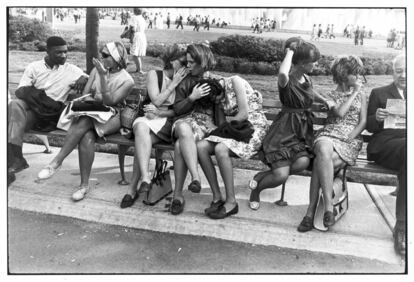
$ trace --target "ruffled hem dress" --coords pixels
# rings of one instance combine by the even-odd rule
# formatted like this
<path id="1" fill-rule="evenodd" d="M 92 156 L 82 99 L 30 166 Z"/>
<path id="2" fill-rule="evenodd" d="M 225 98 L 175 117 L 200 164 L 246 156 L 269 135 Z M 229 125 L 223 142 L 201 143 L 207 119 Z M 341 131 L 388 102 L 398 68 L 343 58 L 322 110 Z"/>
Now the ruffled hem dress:
<path id="1" fill-rule="evenodd" d="M 314 99 L 314 94 L 310 78 L 304 74 L 305 82 L 301 83 L 291 76 L 289 76 L 289 81 L 285 87 L 278 86 L 280 100 L 283 106 L 281 110 L 275 118 L 268 132 L 263 141 L 263 145 L 259 155 L 264 163 L 273 169 L 289 166 L 295 162 L 300 157 L 312 158 L 313 132 L 313 115 L 310 110 Z"/>

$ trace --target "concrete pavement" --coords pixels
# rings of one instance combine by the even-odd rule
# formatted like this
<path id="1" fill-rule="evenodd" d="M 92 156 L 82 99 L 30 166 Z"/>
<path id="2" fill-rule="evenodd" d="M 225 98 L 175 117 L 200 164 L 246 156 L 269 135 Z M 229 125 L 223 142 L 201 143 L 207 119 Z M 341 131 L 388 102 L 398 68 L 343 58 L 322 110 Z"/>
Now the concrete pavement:
<path id="1" fill-rule="evenodd" d="M 79 183 L 77 151 L 73 152 L 64 162 L 61 170 L 52 178 L 41 183 L 34 182 L 41 168 L 49 162 L 60 148 L 53 148 L 54 155 L 42 154 L 43 146 L 28 144 L 24 144 L 23 152 L 31 167 L 17 174 L 17 180 L 8 188 L 8 207 L 18 209 L 70 217 L 97 222 L 155 231 L 211 237 L 254 244 L 267 245 L 341 255 L 346 255 L 377 260 L 400 266 L 403 273 L 406 264 L 394 253 L 391 230 L 383 216 L 363 185 L 349 182 L 350 209 L 342 219 L 328 232 L 313 231 L 303 234 L 295 231 L 305 212 L 308 199 L 309 178 L 293 176 L 289 179 L 286 192 L 287 207 L 278 207 L 273 202 L 280 196 L 280 188 L 264 191 L 261 196 L 262 201 L 260 211 L 251 211 L 248 206 L 249 191 L 247 187 L 248 180 L 254 175 L 255 171 L 235 169 L 236 196 L 239 203 L 239 213 L 232 217 L 217 221 L 207 218 L 203 213 L 204 208 L 208 206 L 212 196 L 207 181 L 203 178 L 201 195 L 185 191 L 186 205 L 183 215 L 174 216 L 164 211 L 165 200 L 152 207 L 144 205 L 139 199 L 132 208 L 120 209 L 119 204 L 128 187 L 118 185 L 119 175 L 117 155 L 96 153 L 91 179 L 91 191 L 83 201 L 75 203 L 69 198 Z M 392 221 L 393 199 L 387 192 L 380 192 L 384 204 L 388 210 L 388 221 Z M 131 176 L 132 166 L 132 158 L 127 156 L 126 163 L 127 176 Z M 379 192 L 382 187 L 371 187 Z M 385 187 L 392 192 L 393 187 Z M 384 273 L 391 272 L 384 268 Z"/>

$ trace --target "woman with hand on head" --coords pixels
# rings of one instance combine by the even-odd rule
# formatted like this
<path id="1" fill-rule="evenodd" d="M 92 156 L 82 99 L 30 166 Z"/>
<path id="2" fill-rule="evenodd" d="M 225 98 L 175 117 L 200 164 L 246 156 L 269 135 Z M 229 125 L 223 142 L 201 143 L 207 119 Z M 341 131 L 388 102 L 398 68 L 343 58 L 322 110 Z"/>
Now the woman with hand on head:
<path id="1" fill-rule="evenodd" d="M 268 171 L 257 173 L 249 184 L 249 188 L 252 190 L 250 196 L 250 208 L 254 210 L 258 209 L 260 205 L 260 192 L 265 189 L 276 187 L 282 184 L 286 181 L 290 174 L 304 170 L 307 168 L 310 162 L 313 137 L 313 131 L 312 114 L 310 110 L 313 101 L 317 99 L 327 104 L 326 99 L 314 92 L 310 78 L 307 74 L 311 72 L 315 62 L 319 59 L 320 55 L 316 46 L 299 38 L 289 38 L 285 43 L 286 55 L 279 69 L 278 80 L 279 97 L 283 106 L 281 110 L 275 118 L 266 136 L 263 141 L 263 147 L 260 153 L 263 160 L 271 169 Z"/>
<path id="2" fill-rule="evenodd" d="M 310 231 L 313 227 L 313 220 L 319 196 L 319 189 L 321 189 L 324 197 L 325 211 L 323 219 L 323 223 L 325 227 L 332 226 L 335 222 L 335 218 L 332 199 L 334 172 L 342 168 L 346 165 L 354 165 L 362 146 L 363 141 L 360 133 L 365 129 L 367 118 L 367 97 L 361 90 L 361 81 L 359 76 L 363 73 L 363 62 L 356 56 L 340 56 L 336 58 L 332 66 L 332 70 L 333 80 L 337 85 L 336 89 L 330 92 L 328 98 L 333 101 L 333 105 L 329 113 L 325 126 L 316 134 L 313 147 L 315 158 L 313 164 L 309 196 L 310 202 L 305 216 L 298 227 L 298 231 L 303 232 Z"/>
<path id="3" fill-rule="evenodd" d="M 171 213 L 175 215 L 179 214 L 183 211 L 185 202 L 183 195 L 183 187 L 188 169 L 191 175 L 191 182 L 188 187 L 191 192 L 199 193 L 201 189 L 200 177 L 198 171 L 198 163 L 196 142 L 200 141 L 211 131 L 215 128 L 212 102 L 209 107 L 204 107 L 196 101 L 204 99 L 209 95 L 211 89 L 207 83 L 199 83 L 200 79 L 207 75 L 207 71 L 211 70 L 215 64 L 215 59 L 209 47 L 204 44 L 192 44 L 187 47 L 186 55 L 188 68 L 190 73 L 180 84 L 176 89 L 176 98 L 173 107 L 175 114 L 177 118 L 173 126 L 173 136 L 176 140 L 174 154 L 174 163 L 175 185 L 173 200 L 171 206 Z"/>
<path id="4" fill-rule="evenodd" d="M 234 185 L 233 168 L 231 158 L 235 156 L 246 160 L 252 157 L 260 148 L 268 128 L 267 120 L 262 108 L 262 95 L 257 91 L 253 90 L 248 82 L 238 76 L 233 76 L 225 78 L 220 78 L 219 83 L 224 87 L 224 98 L 220 103 L 228 122 L 239 125 L 247 121 L 252 125 L 248 130 L 241 130 L 236 133 L 237 136 L 227 136 L 221 133 L 213 131 L 211 135 L 197 143 L 198 156 L 200 164 L 209 183 L 213 194 L 213 200 L 210 205 L 205 211 L 206 215 L 213 219 L 221 219 L 238 212 L 238 205 L 236 201 L 234 190 Z M 224 201 L 220 191 L 215 168 L 211 158 L 214 153 L 224 182 L 226 193 L 226 197 Z"/>
<path id="5" fill-rule="evenodd" d="M 138 197 L 138 193 L 148 191 L 150 187 L 150 177 L 148 169 L 150 160 L 152 145 L 162 142 L 171 142 L 172 117 L 174 116 L 174 112 L 171 107 L 175 100 L 175 89 L 186 76 L 188 72 L 186 68 L 186 57 L 185 50 L 180 50 L 176 44 L 165 52 L 161 58 L 164 63 L 164 70 L 152 70 L 148 72 L 147 81 L 147 90 L 151 103 L 144 106 L 145 116 L 137 118 L 133 124 L 133 130 L 135 138 L 135 154 L 133 176 L 128 194 L 125 195 L 121 203 L 121 208 L 130 207 Z"/>
<path id="6" fill-rule="evenodd" d="M 127 65 L 127 52 L 124 46 L 121 42 L 109 42 L 101 50 L 101 61 L 93 57 L 93 63 L 95 67 L 91 72 L 87 83 L 83 91 L 84 94 L 92 94 L 93 100 L 101 103 L 105 106 L 108 106 L 114 114 L 105 122 L 99 121 L 87 115 L 72 119 L 66 134 L 65 141 L 61 149 L 54 159 L 44 168 L 38 173 L 38 179 L 43 180 L 52 177 L 61 166 L 65 158 L 78 146 L 81 183 L 76 192 L 71 196 L 74 201 L 82 200 L 89 189 L 89 179 L 94 158 L 96 138 L 111 134 L 119 131 L 121 125 L 120 120 L 119 110 L 125 103 L 125 99 L 134 85 L 134 81 L 128 72 L 125 70 Z"/>

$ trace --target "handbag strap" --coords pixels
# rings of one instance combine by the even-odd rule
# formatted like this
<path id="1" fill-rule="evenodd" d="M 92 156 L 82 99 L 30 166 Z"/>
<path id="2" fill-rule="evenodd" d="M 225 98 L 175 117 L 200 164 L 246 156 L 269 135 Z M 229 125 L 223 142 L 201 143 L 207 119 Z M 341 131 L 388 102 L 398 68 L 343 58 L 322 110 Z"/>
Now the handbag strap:
<path id="1" fill-rule="evenodd" d="M 163 71 L 161 70 L 156 70 L 157 77 L 158 79 L 158 84 L 159 90 L 161 93 L 163 78 Z"/>

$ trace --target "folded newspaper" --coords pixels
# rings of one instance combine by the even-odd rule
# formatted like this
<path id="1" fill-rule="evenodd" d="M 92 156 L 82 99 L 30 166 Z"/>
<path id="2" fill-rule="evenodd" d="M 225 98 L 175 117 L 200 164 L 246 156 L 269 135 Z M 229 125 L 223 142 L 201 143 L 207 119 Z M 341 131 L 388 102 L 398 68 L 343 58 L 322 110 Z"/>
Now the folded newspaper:
<path id="1" fill-rule="evenodd" d="M 387 109 L 389 114 L 388 116 L 384 121 L 384 128 L 401 129 L 405 129 L 406 127 L 406 101 L 402 99 L 387 99 L 386 109 Z"/>

